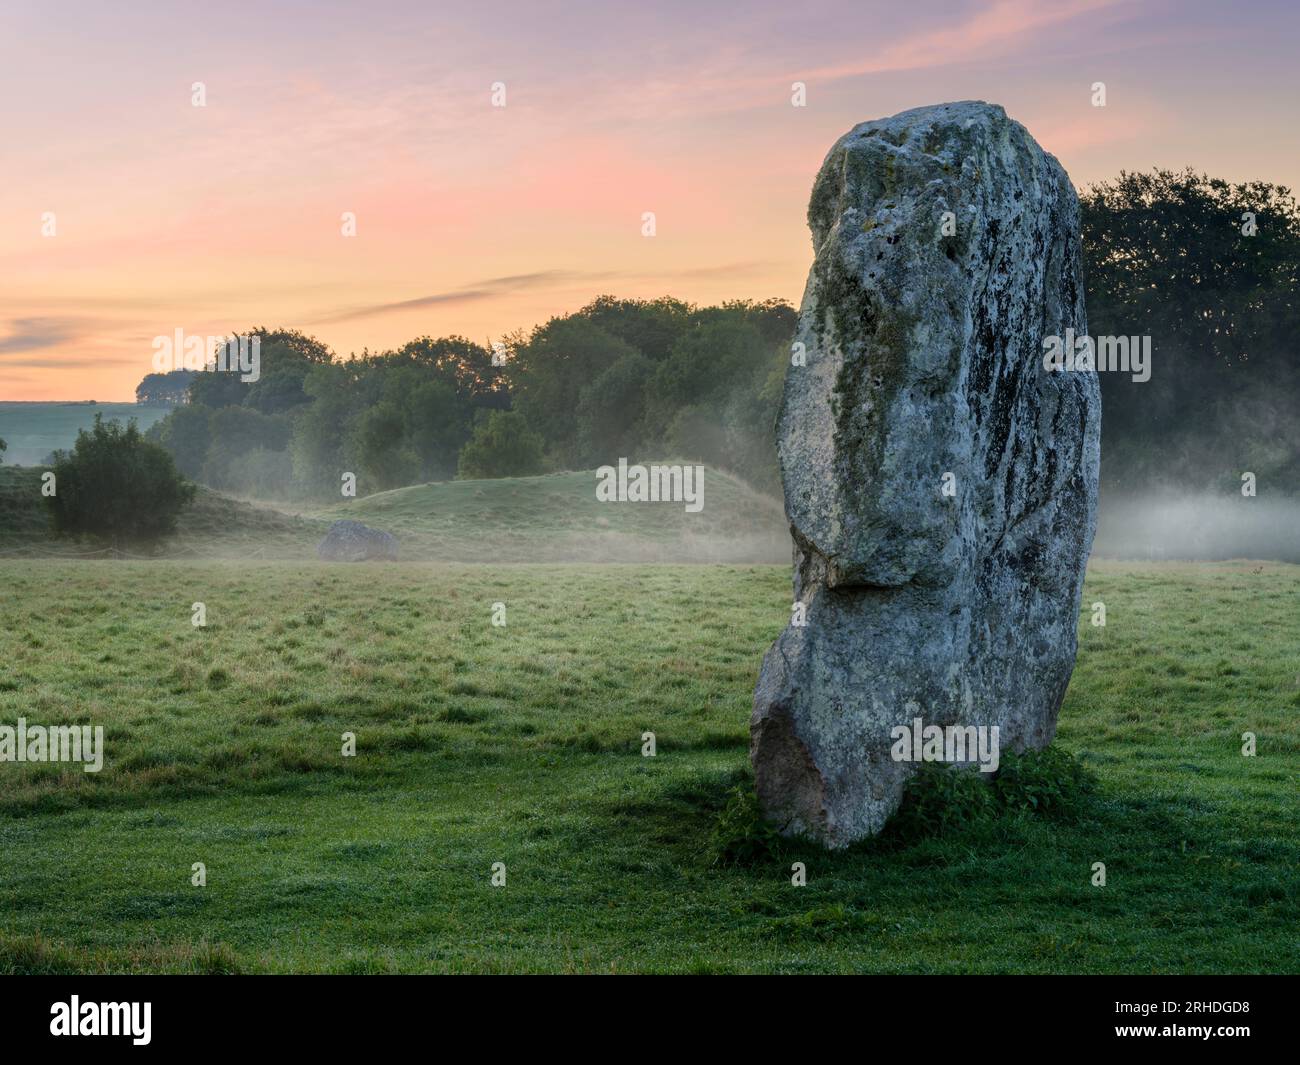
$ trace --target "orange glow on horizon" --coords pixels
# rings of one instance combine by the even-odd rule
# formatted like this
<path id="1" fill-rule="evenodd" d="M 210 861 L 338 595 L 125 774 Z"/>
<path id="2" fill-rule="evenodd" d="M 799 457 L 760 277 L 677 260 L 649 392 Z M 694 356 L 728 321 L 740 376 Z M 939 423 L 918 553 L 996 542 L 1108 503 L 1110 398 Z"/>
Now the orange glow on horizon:
<path id="1" fill-rule="evenodd" d="M 1299 79 L 1276 24 L 1289 10 L 1075 0 L 1065 3 L 998 0 L 951 5 L 827 4 L 805 13 L 774 3 L 747 5 L 743 20 L 681 4 L 678 36 L 670 14 L 576 7 L 563 17 L 521 4 L 453 16 L 404 2 L 369 11 L 269 12 L 241 3 L 221 12 L 113 11 L 85 4 L 75 16 L 36 9 L 3 15 L 5 35 L 18 43 L 0 79 L 13 108 L 0 226 L 0 400 L 129 400 L 150 366 L 155 335 L 226 334 L 259 326 L 303 329 L 340 354 L 390 349 L 418 336 L 460 334 L 482 343 L 574 310 L 602 292 L 627 297 L 674 296 L 697 303 L 782 297 L 797 305 L 812 254 L 804 218 L 810 183 L 831 143 L 857 122 L 948 99 L 998 101 L 1066 166 L 1077 186 L 1158 165 L 1289 184 L 1300 169 L 1296 138 L 1281 137 Z M 1108 83 L 1107 107 L 1090 106 L 1091 82 Z M 791 81 L 806 81 L 808 106 L 791 107 Z M 493 107 L 489 88 L 497 79 L 507 84 L 507 107 Z M 656 213 L 657 235 L 640 235 L 644 211 Z M 341 235 L 343 212 L 356 214 L 357 236 Z M 206 106 L 193 106 L 192 85 L 204 82 Z"/>

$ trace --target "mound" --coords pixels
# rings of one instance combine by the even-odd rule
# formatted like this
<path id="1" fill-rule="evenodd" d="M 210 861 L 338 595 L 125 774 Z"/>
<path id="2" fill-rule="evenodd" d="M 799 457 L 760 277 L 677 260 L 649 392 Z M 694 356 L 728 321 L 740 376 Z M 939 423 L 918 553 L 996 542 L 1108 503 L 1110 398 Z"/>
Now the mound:
<path id="1" fill-rule="evenodd" d="M 689 514 L 681 502 L 600 502 L 596 495 L 596 471 L 565 472 L 535 477 L 443 482 L 409 487 L 346 501 L 311 513 L 318 518 L 350 517 L 395 534 L 401 541 L 403 559 L 498 562 L 781 562 L 789 560 L 789 539 L 780 503 L 719 471 L 706 469 L 703 509 Z"/>
<path id="2" fill-rule="evenodd" d="M 321 507 L 306 508 L 296 514 L 239 501 L 204 488 L 181 518 L 177 534 L 157 549 L 157 557 L 304 560 L 315 559 L 316 546 L 332 522 L 346 517 L 395 535 L 402 544 L 402 560 L 501 563 L 550 562 L 786 562 L 791 550 L 781 503 L 718 471 L 707 469 L 702 509 L 690 514 L 680 502 L 598 502 L 596 471 L 568 472 L 536 477 L 435 483 L 407 487 Z M 99 546 L 52 539 L 40 497 L 40 470 L 0 467 L 0 557 L 105 557 Z"/>

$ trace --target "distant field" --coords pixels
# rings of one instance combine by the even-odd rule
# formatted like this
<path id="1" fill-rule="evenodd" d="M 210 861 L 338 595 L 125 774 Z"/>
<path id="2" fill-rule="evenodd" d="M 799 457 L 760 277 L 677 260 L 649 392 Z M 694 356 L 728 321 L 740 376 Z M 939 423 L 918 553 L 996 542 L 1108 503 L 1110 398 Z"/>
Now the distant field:
<path id="1" fill-rule="evenodd" d="M 2 457 L 5 465 L 33 466 L 41 464 L 49 453 L 56 450 L 72 448 L 79 429 L 92 427 L 95 414 L 102 414 L 105 421 L 118 420 L 124 424 L 131 418 L 135 418 L 142 432 L 167 415 L 171 408 L 136 405 L 132 403 L 29 403 L 0 401 L 0 438 L 6 441 L 8 448 Z"/>
<path id="2" fill-rule="evenodd" d="M 717 470 L 705 471 L 704 509 L 688 514 L 680 503 L 600 503 L 595 499 L 595 471 L 481 481 L 460 481 L 414 486 L 290 514 L 270 507 L 238 502 L 204 488 L 181 520 L 177 535 L 159 548 L 160 557 L 301 560 L 314 559 L 316 546 L 332 521 L 348 517 L 396 534 L 403 560 L 512 563 L 582 561 L 720 562 L 787 561 L 791 550 L 781 504 Z M 44 557 L 94 554 L 100 545 L 54 541 L 45 535 L 47 520 L 41 501 L 39 471 L 0 467 L 0 557 Z"/>
<path id="3" fill-rule="evenodd" d="M 98 776 L 62 766 L 0 763 L 0 971 L 465 971 L 1294 972 L 1299 969 L 1300 567 L 1280 565 L 1093 565 L 1085 590 L 1079 663 L 1062 712 L 1058 743 L 1094 769 L 1100 792 L 1068 822 L 1026 814 L 901 845 L 868 844 L 833 855 L 797 845 L 748 867 L 715 864 L 714 832 L 731 789 L 745 784 L 748 713 L 760 656 L 789 617 L 789 567 L 327 565 L 0 561 L 0 721 L 104 723 L 109 757 Z M 1108 626 L 1088 625 L 1087 604 L 1106 602 Z M 790 886 L 790 861 L 807 862 L 808 887 Z M 657 757 L 640 756 L 643 731 L 658 734 Z M 357 734 L 357 757 L 340 757 L 341 733 Z M 192 602 L 206 603 L 208 627 L 190 626 Z M 1258 757 L 1241 756 L 1242 732 L 1258 735 Z M 190 886 L 192 863 L 206 863 L 208 886 Z M 1095 861 L 1107 864 L 1106 888 L 1089 885 Z M 492 603 L 506 603 L 507 626 L 490 625 Z M 506 863 L 507 885 L 490 886 L 492 863 Z"/>

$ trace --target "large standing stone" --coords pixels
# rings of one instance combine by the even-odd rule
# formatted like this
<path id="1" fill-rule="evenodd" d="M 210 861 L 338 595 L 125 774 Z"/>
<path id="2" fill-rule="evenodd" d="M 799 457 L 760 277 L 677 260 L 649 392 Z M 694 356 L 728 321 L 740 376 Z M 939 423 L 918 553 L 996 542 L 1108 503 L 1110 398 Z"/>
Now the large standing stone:
<path id="1" fill-rule="evenodd" d="M 318 546 L 318 558 L 324 561 L 356 562 L 374 559 L 396 561 L 398 557 L 398 540 L 388 532 L 371 528 L 360 522 L 349 520 L 338 520 L 333 523 Z"/>
<path id="2" fill-rule="evenodd" d="M 833 146 L 816 179 L 808 212 L 815 252 L 795 340 L 806 347 L 806 365 L 788 368 L 777 434 L 786 508 L 794 543 L 794 598 L 806 608 L 806 626 L 789 625 L 764 657 L 751 724 L 751 754 L 761 806 L 781 830 L 840 847 L 879 831 L 898 804 L 911 764 L 891 759 L 891 728 L 920 716 L 926 724 L 998 726 L 1002 749 L 1048 745 L 1073 667 L 1083 573 L 1095 529 L 1101 398 L 1095 372 L 1053 372 L 1043 368 L 1044 338 L 1086 333 L 1077 198 L 1064 169 L 998 106 L 965 101 L 918 109 L 855 127 Z"/>

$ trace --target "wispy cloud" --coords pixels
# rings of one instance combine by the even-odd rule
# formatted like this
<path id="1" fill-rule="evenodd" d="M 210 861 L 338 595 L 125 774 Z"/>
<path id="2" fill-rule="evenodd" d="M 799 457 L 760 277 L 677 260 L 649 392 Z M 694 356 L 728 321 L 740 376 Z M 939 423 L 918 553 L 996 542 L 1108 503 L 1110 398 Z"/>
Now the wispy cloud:
<path id="1" fill-rule="evenodd" d="M 987 60 L 995 59 L 1027 38 L 1087 15 L 1116 7 L 1117 0 L 1062 0 L 1058 3 L 1044 4 L 1035 0 L 997 0 L 964 19 L 937 28 L 906 35 L 868 58 L 825 66 L 807 73 L 808 79 L 839 79 L 891 71 L 914 70 L 950 64 L 976 58 Z"/>
<path id="2" fill-rule="evenodd" d="M 4 115 L 9 141 L 25 146 L 6 169 L 0 230 L 0 392 L 6 399 L 92 395 L 126 399 L 150 365 L 153 334 L 229 332 L 256 324 L 308 328 L 338 352 L 393 349 L 418 332 L 493 335 L 575 309 L 596 295 L 675 296 L 698 302 L 781 295 L 797 301 L 810 254 L 804 216 L 812 179 L 830 143 L 858 122 L 942 100 L 981 98 L 1002 104 L 1082 185 L 1157 162 L 1300 186 L 1296 140 L 1273 135 L 1292 121 L 1300 69 L 1294 62 L 1295 4 L 1215 4 L 1210 0 L 966 0 L 899 4 L 884 0 L 751 0 L 710 5 L 684 0 L 637 5 L 500 0 L 492 5 L 332 4 L 321 18 L 303 18 L 302 5 L 230 0 L 209 18 L 184 5 L 117 5 L 71 0 L 61 5 L 6 5 L 0 96 L 24 101 Z M 1086 90 L 1095 79 L 1110 84 L 1108 107 L 1092 108 Z M 656 240 L 640 238 L 640 218 L 651 209 L 660 222 Z M 808 107 L 791 107 L 791 82 L 807 82 Z M 343 211 L 360 219 L 355 240 L 339 233 Z M 193 80 L 206 82 L 207 107 L 190 106 Z M 44 211 L 58 213 L 57 240 L 42 235 Z M 489 86 L 506 83 L 509 106 L 494 108 Z"/>
<path id="3" fill-rule="evenodd" d="M 361 307 L 314 320 L 313 324 L 336 323 L 438 306 L 455 305 L 502 297 L 530 290 L 543 290 L 586 285 L 593 286 L 611 282 L 712 278 L 730 276 L 738 277 L 751 275 L 773 264 L 757 262 L 745 262 L 651 273 L 623 271 L 590 271 L 552 270 L 487 279 L 457 289 L 404 300 Z"/>
<path id="4" fill-rule="evenodd" d="M 483 280 L 455 290 L 388 303 L 367 306 L 316 320 L 320 323 L 339 322 L 436 306 L 454 305 L 488 299 L 539 287 L 552 287 L 577 280 L 593 280 L 607 275 L 594 274 L 586 275 L 570 271 L 553 270 Z"/>
<path id="5" fill-rule="evenodd" d="M 35 358 L 12 360 L 5 360 L 4 365 L 6 369 L 13 367 L 68 370 L 81 369 L 97 369 L 107 366 L 138 366 L 142 363 L 139 359 L 125 358 L 92 357 L 94 358 L 59 357 L 57 358 Z"/>
<path id="6" fill-rule="evenodd" d="M 46 349 L 59 346 L 84 335 L 86 319 L 75 317 L 25 317 L 10 320 L 8 336 L 0 337 L 0 356 Z M 41 363 L 9 361 L 5 361 L 11 365 L 42 365 Z"/>

